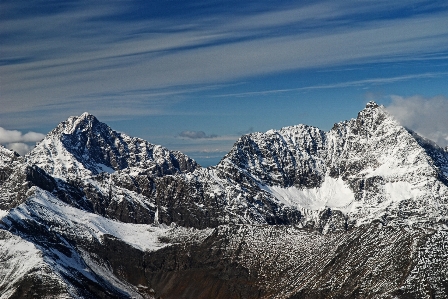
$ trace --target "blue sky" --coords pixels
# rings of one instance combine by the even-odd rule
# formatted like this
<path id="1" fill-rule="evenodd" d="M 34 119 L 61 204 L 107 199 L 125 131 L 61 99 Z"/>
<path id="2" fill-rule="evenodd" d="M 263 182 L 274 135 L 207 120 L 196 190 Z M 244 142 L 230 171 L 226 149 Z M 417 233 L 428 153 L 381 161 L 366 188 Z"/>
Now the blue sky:
<path id="1" fill-rule="evenodd" d="M 110 1 L 7 1 L 0 1 L 0 143 L 25 153 L 32 143 L 68 117 L 88 111 L 117 130 L 188 154 L 204 165 L 214 164 L 226 153 L 241 134 L 303 123 L 329 130 L 335 122 L 355 117 L 369 99 L 386 106 L 402 123 L 444 146 L 448 143 L 448 1 L 347 1 Z"/>

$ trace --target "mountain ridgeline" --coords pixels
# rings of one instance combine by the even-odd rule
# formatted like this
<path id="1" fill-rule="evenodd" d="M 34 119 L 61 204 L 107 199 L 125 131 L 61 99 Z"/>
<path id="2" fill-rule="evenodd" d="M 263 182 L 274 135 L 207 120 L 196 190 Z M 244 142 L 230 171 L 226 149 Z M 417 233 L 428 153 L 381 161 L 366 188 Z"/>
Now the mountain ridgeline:
<path id="1" fill-rule="evenodd" d="M 304 124 L 242 136 L 216 166 L 204 168 L 185 155 L 115 131 L 89 113 L 63 121 L 24 157 L 0 146 L 0 298 L 318 298 L 446 298 L 448 294 L 448 226 L 448 151 L 399 124 L 382 106 L 370 101 L 356 118 L 338 123 L 328 132 Z"/>

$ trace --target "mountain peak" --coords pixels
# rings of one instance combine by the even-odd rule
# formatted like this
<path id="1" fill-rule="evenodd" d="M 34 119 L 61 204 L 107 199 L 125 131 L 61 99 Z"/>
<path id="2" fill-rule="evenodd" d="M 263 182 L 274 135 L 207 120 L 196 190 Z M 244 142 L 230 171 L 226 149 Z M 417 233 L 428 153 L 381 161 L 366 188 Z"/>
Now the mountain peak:
<path id="1" fill-rule="evenodd" d="M 392 293 L 401 298 L 446 298 L 446 249 L 448 245 L 448 154 L 398 124 L 383 106 L 370 101 L 355 119 L 341 122 L 327 133 L 304 124 L 240 137 L 232 149 L 216 167 L 201 168 L 185 155 L 115 131 L 87 112 L 62 123 L 34 148 L 30 154 L 12 163 L 8 160 L 13 153 L 0 146 L 0 251 L 9 261 L 2 264 L 0 288 L 10 299 L 33 293 L 37 296 L 96 298 L 105 296 L 119 298 L 155 298 L 155 289 L 159 298 L 230 298 L 255 295 L 282 298 L 341 296 L 390 297 Z M 198 277 L 210 277 L 204 293 L 204 282 L 188 278 L 192 272 Z M 188 291 L 178 291 L 178 285 L 189 285 Z M 215 274 L 224 269 L 222 280 Z M 165 277 L 173 282 L 168 289 Z M 2 166 L 1 153 L 7 155 Z M 223 286 L 219 292 L 212 285 Z M 268 285 L 271 289 L 256 289 Z"/>
<path id="2" fill-rule="evenodd" d="M 94 121 L 98 121 L 98 119 L 92 114 L 88 112 L 84 112 L 79 116 L 75 118 L 79 120 L 77 121 L 90 121 L 90 122 Z"/>
<path id="3" fill-rule="evenodd" d="M 139 138 L 134 138 L 115 131 L 106 124 L 101 122 L 92 114 L 86 112 L 79 116 L 72 116 L 62 122 L 39 143 L 28 156 L 29 161 L 37 165 L 52 175 L 59 178 L 77 178 L 83 176 L 95 175 L 105 171 L 111 173 L 117 170 L 122 170 L 129 167 L 139 167 L 143 169 L 150 169 L 156 175 L 193 171 L 198 166 L 195 161 L 179 152 L 172 152 L 160 146 L 156 146 Z M 51 158 L 46 157 L 50 153 Z"/>
<path id="4" fill-rule="evenodd" d="M 366 109 L 374 109 L 380 107 L 375 101 L 369 101 L 366 105 Z"/>
<path id="5" fill-rule="evenodd" d="M 375 116 L 390 117 L 390 115 L 387 111 L 383 105 L 380 105 L 373 101 L 369 101 L 366 105 L 366 107 L 358 113 L 358 118 L 361 116 Z"/>
<path id="6" fill-rule="evenodd" d="M 75 117 L 80 121 L 97 122 L 99 122 L 97 118 L 92 114 L 88 112 L 85 112 L 80 115 L 81 116 Z"/>
<path id="7" fill-rule="evenodd" d="M 67 119 L 67 121 L 61 123 L 61 124 L 57 127 L 61 129 L 62 133 L 68 134 L 72 134 L 78 131 L 84 131 L 93 128 L 94 125 L 100 123 L 97 118 L 93 115 L 87 112 L 85 112 L 79 116 L 72 116 Z"/>
<path id="8" fill-rule="evenodd" d="M 87 118 L 92 116 L 95 117 L 93 115 L 88 112 L 86 112 L 82 113 L 79 117 L 80 118 Z"/>
<path id="9" fill-rule="evenodd" d="M 377 126 L 385 122 L 391 123 L 389 124 L 395 126 L 399 125 L 387 111 L 384 106 L 380 105 L 373 101 L 371 101 L 366 104 L 366 108 L 365 108 L 359 112 L 356 120 L 356 124 L 358 128 L 363 130 L 369 128 L 375 130 Z"/>

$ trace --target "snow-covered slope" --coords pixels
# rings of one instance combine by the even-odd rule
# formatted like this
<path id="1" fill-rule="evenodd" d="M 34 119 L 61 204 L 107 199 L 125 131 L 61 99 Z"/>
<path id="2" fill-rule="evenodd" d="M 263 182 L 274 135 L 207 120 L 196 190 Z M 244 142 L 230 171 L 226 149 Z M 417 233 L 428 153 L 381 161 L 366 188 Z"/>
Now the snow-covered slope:
<path id="1" fill-rule="evenodd" d="M 90 114 L 85 113 L 78 117 L 71 117 L 61 123 L 44 138 L 29 154 L 24 157 L 24 164 L 30 166 L 37 167 L 54 179 L 54 184 L 43 189 L 51 192 L 65 202 L 75 207 L 100 214 L 110 218 L 133 223 L 153 223 L 155 215 L 155 202 L 148 196 L 153 187 L 153 182 L 156 177 L 181 173 L 188 173 L 200 167 L 194 160 L 179 152 L 169 150 L 161 146 L 152 144 L 139 138 L 134 138 L 113 130 Z"/>
<path id="2" fill-rule="evenodd" d="M 1 228 L 0 233 L 0 298 L 5 299 L 13 296 L 25 298 L 30 295 L 36 294 L 44 298 L 43 285 L 46 284 L 47 292 L 60 295 L 60 298 L 71 298 L 64 291 L 65 286 L 63 282 L 59 280 L 57 276 L 47 264 L 42 253 L 34 244 L 23 239 Z M 25 284 L 34 284 L 33 293 L 29 294 L 29 292 L 26 288 Z"/>
<path id="3" fill-rule="evenodd" d="M 384 218 L 391 219 L 398 218 L 402 221 L 436 221 L 447 216 L 448 190 L 436 154 L 443 154 L 442 149 L 433 146 L 431 153 L 421 146 L 416 134 L 407 130 L 391 117 L 384 108 L 370 102 L 365 109 L 359 113 L 358 118 L 337 124 L 327 135 L 328 144 L 327 169 L 330 176 L 339 177 L 345 180 L 355 194 L 355 199 L 351 213 L 354 218 L 363 219 Z"/>
<path id="4" fill-rule="evenodd" d="M 48 192 L 33 186 L 29 193 L 33 195 L 17 207 L 2 215 L 0 223 L 0 279 L 4 285 L 0 285 L 1 298 L 9 298 L 13 295 L 19 298 L 35 293 L 41 296 L 46 293 L 39 284 L 23 287 L 24 280 L 33 275 L 47 275 L 42 278 L 52 283 L 52 290 L 47 290 L 49 298 L 93 298 L 97 297 L 114 298 L 149 298 L 134 285 L 129 284 L 115 273 L 108 261 L 111 257 L 100 256 L 109 250 L 120 257 L 131 258 L 133 254 L 141 257 L 148 252 L 155 251 L 170 245 L 169 243 L 160 241 L 165 235 L 170 235 L 172 230 L 178 230 L 180 235 L 191 234 L 195 231 L 178 229 L 173 227 L 124 223 L 108 219 L 96 214 L 77 209 L 59 200 Z M 196 232 L 195 240 L 203 240 L 211 231 Z"/>
<path id="5" fill-rule="evenodd" d="M 0 146 L 0 298 L 124 298 L 186 298 L 431 298 L 444 298 L 448 293 L 446 262 L 448 207 L 448 152 L 400 125 L 383 107 L 371 102 L 353 119 L 338 123 L 327 133 L 306 124 L 242 136 L 216 167 L 202 168 L 185 155 L 115 131 L 88 113 L 61 123 L 24 158 Z"/>

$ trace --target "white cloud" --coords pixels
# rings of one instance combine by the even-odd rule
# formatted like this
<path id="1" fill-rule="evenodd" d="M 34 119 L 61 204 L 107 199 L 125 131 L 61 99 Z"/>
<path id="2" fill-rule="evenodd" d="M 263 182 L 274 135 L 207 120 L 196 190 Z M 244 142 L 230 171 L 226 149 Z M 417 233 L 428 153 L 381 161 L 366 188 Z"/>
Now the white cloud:
<path id="1" fill-rule="evenodd" d="M 21 155 L 23 155 L 29 152 L 31 148 L 30 143 L 34 143 L 39 141 L 43 139 L 45 135 L 40 133 L 34 132 L 28 132 L 25 134 L 17 130 L 8 130 L 0 127 L 0 144 L 4 144 L 8 148 L 14 150 Z"/>
<path id="2" fill-rule="evenodd" d="M 6 148 L 16 151 L 18 154 L 23 155 L 27 154 L 31 150 L 31 146 L 25 143 L 22 143 L 19 142 L 15 143 L 10 143 L 6 145 Z"/>
<path id="3" fill-rule="evenodd" d="M 22 136 L 22 141 L 25 142 L 37 142 L 43 139 L 45 136 L 44 134 L 35 132 L 28 132 Z"/>
<path id="4" fill-rule="evenodd" d="M 439 96 L 431 98 L 427 98 L 418 95 L 410 97 L 392 96 L 392 103 L 386 107 L 389 112 L 404 126 L 431 140 L 444 147 L 448 145 L 448 98 L 443 96 Z"/>
<path id="5" fill-rule="evenodd" d="M 0 128 L 0 143 L 3 143 L 16 142 L 22 139 L 22 134 L 20 131 L 14 130 L 7 130 L 1 127 Z"/>

